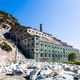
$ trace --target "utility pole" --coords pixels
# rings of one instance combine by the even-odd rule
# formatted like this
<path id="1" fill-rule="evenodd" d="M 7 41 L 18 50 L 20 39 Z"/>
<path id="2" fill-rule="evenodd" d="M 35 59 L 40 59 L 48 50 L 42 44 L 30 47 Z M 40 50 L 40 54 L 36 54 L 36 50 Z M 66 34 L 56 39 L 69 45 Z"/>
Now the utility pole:
<path id="1" fill-rule="evenodd" d="M 15 64 L 17 60 L 17 46 L 16 44 L 15 56 Z"/>
<path id="2" fill-rule="evenodd" d="M 16 45 L 15 54 L 15 58 L 14 63 L 16 63 L 17 59 L 17 49 L 18 51 L 17 44 L 17 38 L 16 40 L 15 47 Z"/>

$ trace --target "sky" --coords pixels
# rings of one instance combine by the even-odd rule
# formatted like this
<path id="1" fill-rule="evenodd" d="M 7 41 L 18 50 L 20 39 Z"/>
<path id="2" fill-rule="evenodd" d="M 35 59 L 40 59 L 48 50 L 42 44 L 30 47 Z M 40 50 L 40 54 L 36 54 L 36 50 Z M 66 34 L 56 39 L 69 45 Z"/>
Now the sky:
<path id="1" fill-rule="evenodd" d="M 41 22 L 43 25 L 43 31 L 51 34 L 59 39 L 60 39 L 65 42 L 66 42 L 71 45 L 75 47 L 76 48 L 80 49 L 80 35 L 79 37 L 80 33 L 80 0 L 0 0 L 0 10 L 2 10 L 11 14 L 19 20 L 20 24 L 27 26 L 32 26 L 30 27 L 39 29 L 39 26 Z"/>

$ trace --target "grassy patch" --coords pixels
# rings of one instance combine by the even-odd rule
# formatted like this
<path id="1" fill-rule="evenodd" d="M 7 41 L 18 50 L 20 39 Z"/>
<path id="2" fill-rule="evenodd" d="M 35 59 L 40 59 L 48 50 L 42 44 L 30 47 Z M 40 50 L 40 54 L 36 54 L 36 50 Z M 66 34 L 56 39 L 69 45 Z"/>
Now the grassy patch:
<path id="1" fill-rule="evenodd" d="M 5 51 L 10 52 L 8 51 L 12 51 L 12 49 L 10 45 L 9 46 L 6 42 L 2 42 L 4 43 L 1 45 L 1 48 Z"/>
<path id="2" fill-rule="evenodd" d="M 71 64 L 80 65 L 80 62 L 76 61 L 74 62 L 63 62 L 61 63 L 67 64 Z"/>

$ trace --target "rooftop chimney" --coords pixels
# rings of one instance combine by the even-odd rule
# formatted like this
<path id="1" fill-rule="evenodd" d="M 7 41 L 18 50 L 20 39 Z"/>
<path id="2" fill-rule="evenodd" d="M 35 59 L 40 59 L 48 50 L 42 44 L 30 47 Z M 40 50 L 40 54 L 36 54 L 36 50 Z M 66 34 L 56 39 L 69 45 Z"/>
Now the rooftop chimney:
<path id="1" fill-rule="evenodd" d="M 40 31 L 42 32 L 43 31 L 42 28 L 42 24 L 40 24 Z"/>

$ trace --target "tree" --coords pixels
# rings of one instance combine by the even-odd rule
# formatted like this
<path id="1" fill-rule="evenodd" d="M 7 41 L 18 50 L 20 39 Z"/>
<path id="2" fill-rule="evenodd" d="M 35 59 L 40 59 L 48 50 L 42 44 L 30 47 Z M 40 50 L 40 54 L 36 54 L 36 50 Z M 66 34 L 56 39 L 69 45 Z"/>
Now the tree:
<path id="1" fill-rule="evenodd" d="M 76 53 L 72 52 L 74 53 L 70 53 L 68 56 L 68 61 L 73 62 L 75 62 L 76 58 L 77 58 Z"/>

